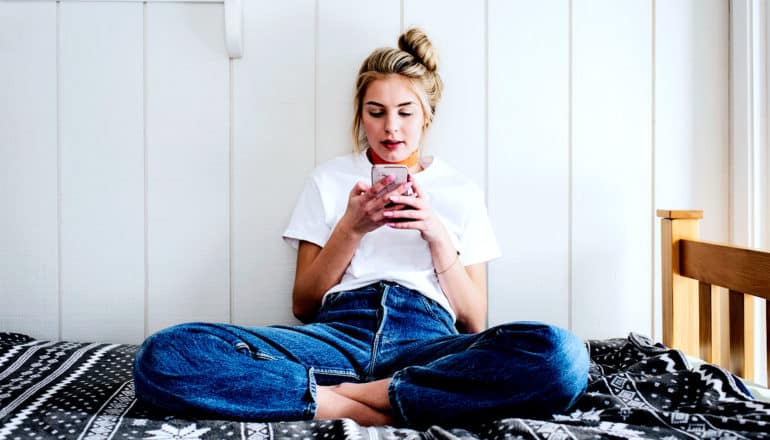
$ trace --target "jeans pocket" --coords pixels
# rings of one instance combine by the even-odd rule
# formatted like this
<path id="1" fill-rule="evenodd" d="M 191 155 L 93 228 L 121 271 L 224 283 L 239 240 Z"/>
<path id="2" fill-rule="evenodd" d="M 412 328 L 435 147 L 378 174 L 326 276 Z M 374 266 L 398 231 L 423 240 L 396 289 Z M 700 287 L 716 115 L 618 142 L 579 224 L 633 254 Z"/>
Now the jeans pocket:
<path id="1" fill-rule="evenodd" d="M 252 358 L 258 360 L 278 360 L 282 358 L 280 358 L 264 352 L 260 350 L 256 347 L 251 347 L 244 342 L 237 342 L 234 347 L 237 351 L 247 354 Z"/>
<path id="2" fill-rule="evenodd" d="M 323 300 L 323 306 L 325 307 L 329 307 L 335 305 L 340 299 L 340 295 L 344 292 L 342 291 L 336 291 L 338 292 L 333 292 L 326 295 L 326 296 Z"/>
<path id="3" fill-rule="evenodd" d="M 449 334 L 458 334 L 458 332 L 451 317 L 447 311 L 437 303 L 424 295 L 420 294 L 421 303 L 426 311 L 434 320 L 439 322 L 442 324 Z"/>
<path id="4" fill-rule="evenodd" d="M 379 304 L 380 300 L 380 293 L 379 284 L 375 283 L 366 286 L 351 290 L 343 290 L 329 293 L 325 295 L 323 302 L 323 307 L 333 307 L 341 303 L 348 302 L 354 308 L 366 307 L 371 308 Z"/>

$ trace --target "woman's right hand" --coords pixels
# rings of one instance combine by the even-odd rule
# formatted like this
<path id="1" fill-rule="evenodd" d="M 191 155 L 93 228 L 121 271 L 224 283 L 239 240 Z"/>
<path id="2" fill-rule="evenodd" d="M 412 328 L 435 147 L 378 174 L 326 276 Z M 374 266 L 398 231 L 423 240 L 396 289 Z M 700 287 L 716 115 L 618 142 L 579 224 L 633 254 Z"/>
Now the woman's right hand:
<path id="1" fill-rule="evenodd" d="M 411 182 L 405 182 L 391 191 L 386 191 L 387 187 L 394 181 L 394 176 L 386 176 L 372 186 L 360 181 L 356 183 L 350 193 L 346 210 L 339 222 L 352 232 L 361 236 L 382 226 L 391 219 L 384 217 L 385 206 L 391 203 L 389 198 L 394 195 L 399 195 L 405 193 L 411 185 Z M 398 206 L 388 206 L 388 210 L 398 209 L 404 205 Z"/>

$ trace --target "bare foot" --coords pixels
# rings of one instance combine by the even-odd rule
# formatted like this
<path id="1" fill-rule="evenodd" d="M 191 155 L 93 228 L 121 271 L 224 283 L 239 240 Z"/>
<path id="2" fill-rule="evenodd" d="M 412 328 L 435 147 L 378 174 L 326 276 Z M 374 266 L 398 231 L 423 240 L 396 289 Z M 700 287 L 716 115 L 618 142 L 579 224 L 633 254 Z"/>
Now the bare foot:
<path id="1" fill-rule="evenodd" d="M 388 394 L 388 387 L 392 378 L 390 378 L 364 383 L 342 383 L 332 387 L 334 392 L 383 412 L 390 412 L 391 409 Z"/>
<path id="2" fill-rule="evenodd" d="M 379 411 L 371 407 L 344 396 L 333 391 L 333 387 L 323 386 L 318 386 L 316 390 L 317 408 L 314 419 L 324 419 L 349 418 L 363 426 L 377 426 L 393 424 L 394 420 L 392 416 L 388 413 Z"/>

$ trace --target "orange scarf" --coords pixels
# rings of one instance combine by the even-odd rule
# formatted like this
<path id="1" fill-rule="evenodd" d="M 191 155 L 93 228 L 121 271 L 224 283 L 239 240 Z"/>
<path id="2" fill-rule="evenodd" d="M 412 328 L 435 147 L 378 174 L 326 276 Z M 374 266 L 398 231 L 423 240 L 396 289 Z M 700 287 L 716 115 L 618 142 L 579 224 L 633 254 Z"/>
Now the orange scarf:
<path id="1" fill-rule="evenodd" d="M 367 151 L 367 156 L 372 164 L 391 164 L 404 165 L 411 169 L 418 164 L 419 160 L 419 149 L 415 149 L 415 151 L 408 157 L 404 160 L 396 162 L 387 161 L 379 156 L 371 147 Z"/>

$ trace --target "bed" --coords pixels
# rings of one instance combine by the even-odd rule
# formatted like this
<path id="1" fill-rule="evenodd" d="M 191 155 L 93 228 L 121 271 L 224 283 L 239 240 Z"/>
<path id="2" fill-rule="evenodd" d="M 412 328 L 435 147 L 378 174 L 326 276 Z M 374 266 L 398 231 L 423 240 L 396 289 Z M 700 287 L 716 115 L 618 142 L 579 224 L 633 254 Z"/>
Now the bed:
<path id="1" fill-rule="evenodd" d="M 168 413 L 135 400 L 130 370 L 137 345 L 37 340 L 17 333 L 0 333 L 0 439 L 316 439 L 467 439 L 524 438 L 546 439 L 591 438 L 770 438 L 770 403 L 758 400 L 766 390 L 753 386 L 747 388 L 730 370 L 755 380 L 751 367 L 753 359 L 744 346 L 750 344 L 751 316 L 744 293 L 770 298 L 770 253 L 700 242 L 697 238 L 697 223 L 703 214 L 696 211 L 658 211 L 662 218 L 663 308 L 663 344 L 633 333 L 621 338 L 585 341 L 591 360 L 588 390 L 568 412 L 537 420 L 512 417 L 465 426 L 435 426 L 423 431 L 392 427 L 364 427 L 346 419 L 319 421 L 293 421 L 266 423 L 203 419 Z M 729 300 L 718 298 L 722 293 L 715 286 L 727 287 Z"/>

